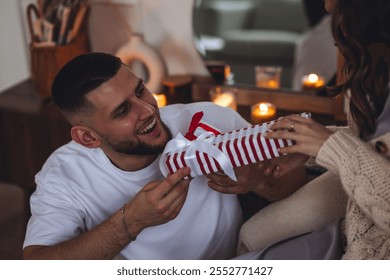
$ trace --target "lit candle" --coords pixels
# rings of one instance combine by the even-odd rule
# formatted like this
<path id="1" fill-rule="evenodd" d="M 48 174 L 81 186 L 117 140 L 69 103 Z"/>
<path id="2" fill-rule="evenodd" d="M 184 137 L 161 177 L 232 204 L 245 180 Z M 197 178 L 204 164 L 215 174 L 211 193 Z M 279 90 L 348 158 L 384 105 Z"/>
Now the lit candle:
<path id="1" fill-rule="evenodd" d="M 305 90 L 316 90 L 324 86 L 325 83 L 323 78 L 322 77 L 312 73 L 313 74 L 305 75 L 303 76 L 302 81 L 302 88 Z"/>
<path id="2" fill-rule="evenodd" d="M 267 80 L 258 80 L 256 86 L 262 88 L 278 89 L 280 87 L 279 85 L 279 81 L 275 80 L 277 79 L 270 78 Z"/>
<path id="3" fill-rule="evenodd" d="M 222 89 L 218 88 L 217 87 L 216 91 L 211 94 L 211 101 L 216 104 L 220 106 L 227 107 L 229 107 L 234 110 L 237 110 L 237 106 L 235 97 L 234 93 L 226 91 L 226 92 L 220 90 Z"/>
<path id="4" fill-rule="evenodd" d="M 276 89 L 280 88 L 280 83 L 282 68 L 281 66 L 262 66 L 258 65 L 256 66 L 255 67 L 255 74 L 256 86 L 262 88 Z"/>
<path id="5" fill-rule="evenodd" d="M 155 98 L 157 102 L 158 107 L 163 107 L 165 106 L 167 102 L 166 97 L 164 94 L 153 94 L 153 95 Z"/>
<path id="6" fill-rule="evenodd" d="M 251 117 L 252 121 L 254 124 L 258 124 L 266 122 L 275 118 L 276 112 L 276 108 L 273 104 L 264 102 L 263 102 L 255 104 L 251 108 Z"/>

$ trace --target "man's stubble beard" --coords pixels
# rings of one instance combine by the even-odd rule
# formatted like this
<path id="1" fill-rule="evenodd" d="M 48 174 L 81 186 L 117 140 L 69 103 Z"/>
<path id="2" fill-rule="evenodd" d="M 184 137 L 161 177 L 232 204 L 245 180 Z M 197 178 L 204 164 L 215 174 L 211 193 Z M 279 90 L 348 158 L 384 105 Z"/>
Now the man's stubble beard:
<path id="1" fill-rule="evenodd" d="M 139 156 L 148 155 L 157 155 L 163 152 L 168 141 L 172 139 L 172 135 L 169 129 L 166 124 L 161 121 L 164 130 L 166 131 L 167 137 L 166 141 L 159 145 L 150 145 L 144 142 L 138 141 L 130 141 L 132 140 L 117 142 L 113 142 L 106 136 L 102 137 L 107 145 L 116 152 L 128 155 L 141 155 Z"/>

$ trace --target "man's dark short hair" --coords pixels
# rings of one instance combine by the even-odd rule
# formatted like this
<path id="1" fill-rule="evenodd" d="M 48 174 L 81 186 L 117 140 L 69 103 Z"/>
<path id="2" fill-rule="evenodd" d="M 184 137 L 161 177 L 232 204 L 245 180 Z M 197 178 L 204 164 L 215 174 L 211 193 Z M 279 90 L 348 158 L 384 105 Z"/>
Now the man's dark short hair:
<path id="1" fill-rule="evenodd" d="M 119 58 L 109 54 L 103 53 L 88 53 L 76 57 L 67 63 L 59 72 L 55 78 L 52 87 L 52 97 L 57 106 L 63 111 L 69 113 L 76 112 L 86 106 L 85 94 L 95 89 L 112 78 L 118 71 L 122 63 Z"/>

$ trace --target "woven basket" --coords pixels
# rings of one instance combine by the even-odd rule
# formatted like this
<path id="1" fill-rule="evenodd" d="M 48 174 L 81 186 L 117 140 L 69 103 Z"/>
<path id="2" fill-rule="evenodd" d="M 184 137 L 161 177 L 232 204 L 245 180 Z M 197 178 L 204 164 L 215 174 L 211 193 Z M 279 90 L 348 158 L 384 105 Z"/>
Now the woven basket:
<path id="1" fill-rule="evenodd" d="M 75 39 L 74 41 L 68 44 L 59 46 L 42 46 L 30 45 L 31 63 L 31 78 L 38 95 L 44 98 L 51 97 L 51 89 L 53 80 L 61 68 L 71 59 L 79 55 L 90 51 L 89 41 L 87 31 L 83 30 Z"/>

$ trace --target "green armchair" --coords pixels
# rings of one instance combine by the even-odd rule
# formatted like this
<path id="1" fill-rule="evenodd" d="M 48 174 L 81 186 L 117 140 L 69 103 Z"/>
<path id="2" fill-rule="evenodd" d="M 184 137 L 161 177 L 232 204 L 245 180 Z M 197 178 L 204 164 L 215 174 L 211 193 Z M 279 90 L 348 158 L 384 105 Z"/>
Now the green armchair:
<path id="1" fill-rule="evenodd" d="M 203 52 L 208 60 L 219 60 L 224 61 L 232 67 L 237 83 L 249 83 L 254 84 L 254 66 L 259 65 L 278 65 L 283 67 L 282 80 L 282 87 L 291 87 L 291 73 L 294 61 L 294 54 L 297 43 L 309 26 L 302 0 L 205 0 L 196 19 L 201 41 L 205 42 Z"/>

